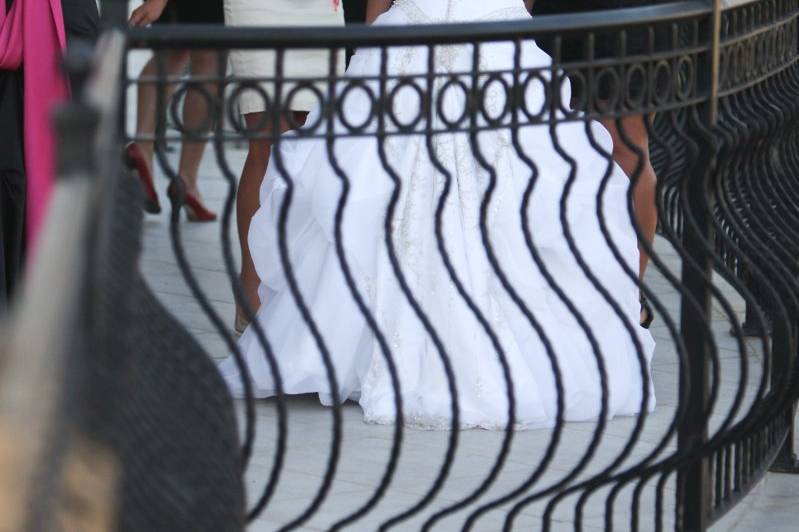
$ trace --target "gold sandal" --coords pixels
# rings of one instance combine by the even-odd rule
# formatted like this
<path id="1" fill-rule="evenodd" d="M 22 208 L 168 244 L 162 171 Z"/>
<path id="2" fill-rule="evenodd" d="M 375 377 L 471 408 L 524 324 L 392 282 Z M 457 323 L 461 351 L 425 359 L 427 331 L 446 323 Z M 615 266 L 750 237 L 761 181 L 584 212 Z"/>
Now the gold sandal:
<path id="1" fill-rule="evenodd" d="M 241 337 L 241 336 L 249 325 L 249 320 L 237 310 L 234 322 L 234 332 L 237 339 Z"/>

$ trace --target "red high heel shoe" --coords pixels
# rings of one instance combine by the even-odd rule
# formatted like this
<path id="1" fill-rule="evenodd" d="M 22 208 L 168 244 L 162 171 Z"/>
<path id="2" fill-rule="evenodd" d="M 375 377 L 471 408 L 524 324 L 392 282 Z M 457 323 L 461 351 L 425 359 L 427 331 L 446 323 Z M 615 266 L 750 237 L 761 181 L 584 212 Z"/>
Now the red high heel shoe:
<path id="1" fill-rule="evenodd" d="M 143 207 L 146 212 L 153 214 L 157 214 L 161 212 L 161 208 L 157 193 L 155 189 L 153 178 L 139 146 L 135 143 L 131 143 L 126 146 L 125 151 L 126 162 L 130 169 L 136 173 L 144 188 L 145 194 L 145 202 Z"/>
<path id="2" fill-rule="evenodd" d="M 174 182 L 172 182 L 167 189 L 167 194 L 173 202 L 185 209 L 187 215 L 187 219 L 191 222 L 211 222 L 217 220 L 217 214 L 209 210 L 194 193 L 187 191 L 183 186 L 183 199 L 180 196 Z"/>

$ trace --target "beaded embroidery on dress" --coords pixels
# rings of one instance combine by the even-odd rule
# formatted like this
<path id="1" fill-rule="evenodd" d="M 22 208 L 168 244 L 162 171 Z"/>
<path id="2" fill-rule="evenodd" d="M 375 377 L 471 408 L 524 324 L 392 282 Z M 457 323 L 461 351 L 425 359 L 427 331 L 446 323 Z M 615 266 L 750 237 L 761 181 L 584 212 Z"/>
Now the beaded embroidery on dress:
<path id="1" fill-rule="evenodd" d="M 405 423 L 422 428 L 447 429 L 451 422 L 451 399 L 439 341 L 454 373 L 462 427 L 504 428 L 509 420 L 506 379 L 496 346 L 482 324 L 488 323 L 506 360 L 514 388 L 517 428 L 551 427 L 557 415 L 556 383 L 545 344 L 509 295 L 489 261 L 481 231 L 481 208 L 489 182 L 495 182 L 485 221 L 491 248 L 504 274 L 538 322 L 554 352 L 561 375 L 565 420 L 596 420 L 601 408 L 600 367 L 607 374 L 608 415 L 633 415 L 641 409 L 643 385 L 650 391 L 649 409 L 654 407 L 649 367 L 655 342 L 639 324 L 638 288 L 608 247 L 596 214 L 600 208 L 609 235 L 630 271 L 638 271 L 637 243 L 627 206 L 628 179 L 616 165 L 601 189 L 609 162 L 588 143 L 584 122 L 565 122 L 556 126 L 559 147 L 579 161 L 565 204 L 569 233 L 585 262 L 625 314 L 625 324 L 590 282 L 576 260 L 565 237 L 560 205 L 572 167 L 556 152 L 548 125 L 522 125 L 515 139 L 508 119 L 477 133 L 438 133 L 427 139 L 424 117 L 409 135 L 339 136 L 329 148 L 325 140 L 286 135 L 276 148 L 261 190 L 261 207 L 251 222 L 249 243 L 262 284 L 260 294 L 265 303 L 257 315 L 275 353 L 286 394 L 318 393 L 323 404 L 331 404 L 331 389 L 319 349 L 292 296 L 279 258 L 278 217 L 287 192 L 286 175 L 293 183 L 293 197 L 285 234 L 294 276 L 333 361 L 340 398 L 358 400 L 367 422 L 392 423 L 395 419 L 394 392 L 386 356 L 348 289 L 336 250 L 336 212 L 343 185 L 337 170 L 349 181 L 349 192 L 341 226 L 342 247 L 359 292 L 385 339 L 399 378 Z M 471 72 L 477 52 L 478 82 L 485 84 L 485 114 L 475 119 L 483 127 L 488 117 L 501 116 L 508 99 L 499 82 L 489 87 L 485 71 L 502 71 L 505 81 L 512 81 L 515 45 L 501 42 L 481 45 L 476 53 L 471 45 L 436 46 L 434 61 L 435 73 L 452 75 L 434 79 L 431 91 L 434 113 L 429 127 L 438 132 L 467 109 L 467 96 L 447 86 L 446 79 L 457 79 L 468 87 L 474 82 Z M 521 0 L 398 0 L 375 24 L 399 25 L 529 18 Z M 276 387 L 264 351 L 251 326 L 239 340 L 257 397 L 274 396 Z M 428 62 L 427 46 L 391 48 L 385 68 L 389 76 L 414 76 L 424 89 Z M 528 183 L 536 176 L 527 212 L 531 237 L 541 261 L 561 291 L 573 302 L 592 331 L 599 353 L 534 260 L 526 243 L 520 210 Z M 346 76 L 363 79 L 375 94 L 380 94 L 381 51 L 363 48 L 353 56 Z M 396 258 L 411 294 L 435 331 L 431 336 L 401 288 L 385 245 L 385 219 L 396 181 L 400 188 L 390 227 Z M 375 133 L 377 125 L 364 90 L 353 90 L 338 104 L 353 125 L 369 119 L 365 133 Z M 396 92 L 392 108 L 399 124 L 411 124 L 422 109 L 417 92 L 407 87 Z M 437 203 L 446 191 L 440 229 L 451 266 L 484 321 L 467 305 L 445 267 L 436 236 Z M 520 58 L 522 69 L 548 68 L 552 60 L 531 41 L 525 41 Z M 242 395 L 240 378 L 231 359 L 220 367 L 234 395 Z M 524 95 L 529 110 L 541 109 L 546 95 L 534 84 Z M 611 138 L 599 124 L 591 125 L 597 143 L 610 153 Z M 516 152 L 517 144 L 535 164 L 534 172 Z M 386 118 L 386 133 L 397 133 L 398 125 Z M 307 118 L 311 125 L 321 116 L 318 109 Z"/>

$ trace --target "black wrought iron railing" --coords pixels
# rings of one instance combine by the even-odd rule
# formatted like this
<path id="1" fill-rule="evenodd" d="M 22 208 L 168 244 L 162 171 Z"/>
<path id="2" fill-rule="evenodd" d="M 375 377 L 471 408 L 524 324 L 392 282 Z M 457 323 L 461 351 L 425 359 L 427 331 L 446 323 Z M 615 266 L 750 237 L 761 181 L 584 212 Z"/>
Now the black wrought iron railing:
<path id="1" fill-rule="evenodd" d="M 90 294 L 74 294 L 80 367 L 68 382 L 82 393 L 66 418 L 117 459 L 115 518 L 119 529 L 239 530 L 248 522 L 267 529 L 492 530 L 572 528 L 706 530 L 733 508 L 770 470 L 797 472 L 794 454 L 799 256 L 799 0 L 689 1 L 603 12 L 523 18 L 521 4 L 471 18 L 457 3 L 399 0 L 386 19 L 413 24 L 339 28 L 165 27 L 112 30 L 102 45 L 83 106 L 95 107 L 100 93 L 119 95 L 121 103 L 99 117 L 119 120 L 119 128 L 90 142 L 101 164 L 84 162 L 85 206 L 89 262 L 80 275 Z M 272 158 L 250 242 L 265 248 L 256 259 L 266 298 L 259 312 L 240 281 L 233 220 L 243 142 L 272 145 Z M 181 221 L 187 191 L 167 144 L 209 142 L 214 171 L 225 180 L 221 216 L 212 238 Z M 164 293 L 137 268 L 142 243 L 166 231 L 182 283 L 222 343 L 194 338 Z M 114 155 L 129 141 L 154 145 L 155 171 L 175 186 L 167 225 L 142 228 L 136 183 Z M 167 74 L 168 52 L 191 49 L 216 52 L 218 72 L 202 77 Z M 269 50 L 275 71 L 265 76 L 229 75 L 226 55 L 232 50 Z M 132 124 L 130 88 L 156 88 L 155 133 L 140 134 Z M 193 261 L 211 242 L 218 246 L 219 267 L 233 288 L 224 303 Z M 290 74 L 292 52 L 314 49 L 326 57 L 327 73 L 308 78 Z M 152 50 L 156 76 L 108 80 L 108 71 Z M 640 221 L 647 200 L 642 191 L 650 160 L 658 182 L 651 199 L 657 211 L 658 237 L 651 241 Z M 191 91 L 205 99 L 206 116 L 189 129 L 177 103 Z M 244 94 L 262 101 L 262 122 L 245 124 L 239 108 Z M 252 325 L 238 343 L 226 314 L 236 302 Z M 240 375 L 224 383 L 208 357 L 229 354 Z M 639 323 L 639 291 L 650 302 L 656 351 Z M 318 392 L 330 408 L 312 407 L 285 392 Z M 293 112 L 303 96 L 316 102 L 304 126 Z M 342 362 L 364 351 L 361 341 L 370 345 L 364 367 L 351 371 Z M 303 389 L 297 367 L 310 364 L 316 383 Z M 229 387 L 241 394 L 238 441 Z M 637 249 L 650 260 L 640 281 Z M 359 399 L 370 424 L 346 400 Z M 344 73 L 346 49 L 359 50 Z"/>

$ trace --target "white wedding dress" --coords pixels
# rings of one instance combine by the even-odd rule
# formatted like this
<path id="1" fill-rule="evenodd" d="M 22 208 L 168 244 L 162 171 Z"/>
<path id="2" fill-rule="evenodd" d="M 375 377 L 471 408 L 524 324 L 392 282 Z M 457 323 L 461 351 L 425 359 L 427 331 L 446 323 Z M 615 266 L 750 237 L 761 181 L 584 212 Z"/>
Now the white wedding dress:
<path id="1" fill-rule="evenodd" d="M 424 134 L 387 136 L 383 162 L 374 136 L 338 136 L 331 153 L 351 185 L 341 227 L 343 249 L 357 287 L 387 343 L 398 373 L 405 423 L 422 428 L 449 428 L 451 421 L 451 397 L 439 350 L 401 289 L 385 245 L 384 219 L 394 185 L 386 167 L 391 168 L 402 185 L 391 228 L 398 262 L 413 295 L 443 345 L 454 373 L 462 427 L 504 428 L 508 420 L 507 388 L 497 349 L 448 274 L 436 240 L 434 216 L 447 179 L 433 166 Z M 347 287 L 336 250 L 335 215 L 342 188 L 324 140 L 301 139 L 289 133 L 276 149 L 261 190 L 261 207 L 253 219 L 248 240 L 260 278 L 263 305 L 257 316 L 274 350 L 286 394 L 318 393 L 323 404 L 331 404 L 331 391 L 323 359 L 291 293 L 279 255 L 278 216 L 287 191 L 278 159 L 295 186 L 286 231 L 287 248 L 299 289 L 330 354 L 341 398 L 358 400 L 367 422 L 391 423 L 395 420 L 394 393 L 385 356 Z M 655 407 L 649 371 L 654 341 L 639 324 L 638 288 L 615 258 L 601 231 L 596 209 L 601 209 L 610 236 L 630 271 L 638 271 L 637 243 L 627 207 L 628 179 L 615 164 L 602 196 L 599 191 L 609 162 L 589 144 L 583 121 L 558 124 L 556 135 L 563 150 L 579 162 L 566 202 L 566 218 L 573 241 L 583 260 L 623 312 L 626 325 L 589 280 L 569 248 L 561 219 L 560 202 L 572 167 L 555 150 L 548 124 L 520 127 L 519 142 L 539 173 L 528 207 L 530 234 L 544 266 L 590 327 L 606 374 L 608 416 L 636 414 L 641 408 L 644 386 L 650 391 L 648 409 Z M 468 133 L 434 135 L 430 147 L 452 177 L 440 231 L 455 273 L 493 332 L 507 360 L 514 387 L 517 429 L 552 426 L 557 410 L 555 379 L 543 341 L 503 287 L 490 262 L 480 233 L 480 207 L 491 175 L 477 161 Z M 495 171 L 496 185 L 487 213 L 488 238 L 501 270 L 541 326 L 554 351 L 562 378 L 565 420 L 596 420 L 603 402 L 597 354 L 583 329 L 537 266 L 525 242 L 520 211 L 532 172 L 514 150 L 510 127 L 478 132 L 476 148 Z M 375 22 L 388 25 L 529 18 L 521 0 L 399 0 Z M 257 398 L 273 396 L 276 389 L 264 350 L 251 325 L 239 340 Z M 468 85 L 474 50 L 470 45 L 438 46 L 434 64 L 438 73 L 467 73 L 461 79 Z M 391 48 L 387 65 L 388 75 L 425 74 L 427 67 L 427 47 Z M 503 69 L 511 82 L 515 47 L 510 43 L 482 44 L 479 57 L 481 71 Z M 380 74 L 381 52 L 368 48 L 353 56 L 347 75 L 356 79 Z M 433 100 L 450 119 L 464 111 L 464 93 L 451 89 L 440 95 L 445 81 L 438 80 Z M 398 90 L 393 107 L 399 120 L 409 123 L 419 111 L 419 95 L 407 88 Z M 369 114 L 364 90 L 350 90 L 342 105 L 354 125 Z M 522 68 L 549 66 L 550 58 L 531 41 L 526 41 L 521 54 Z M 231 357 L 220 368 L 235 396 L 242 396 L 242 384 Z M 505 93 L 496 82 L 485 98 L 488 112 L 500 113 Z M 546 96 L 534 82 L 525 94 L 530 111 L 539 109 Z M 591 125 L 598 143 L 611 152 L 611 137 L 598 123 Z M 433 118 L 433 128 L 443 129 L 441 118 Z M 308 125 L 319 117 L 318 109 L 309 115 Z M 367 82 L 378 93 L 378 81 Z"/>

